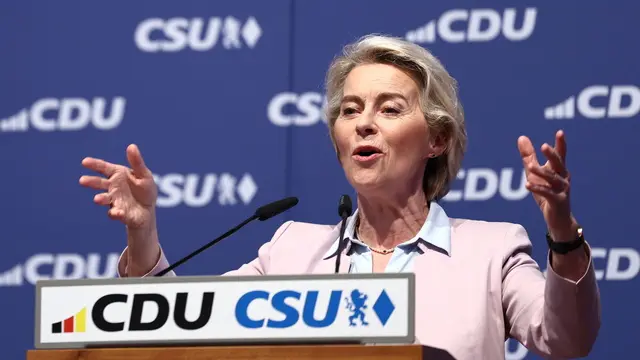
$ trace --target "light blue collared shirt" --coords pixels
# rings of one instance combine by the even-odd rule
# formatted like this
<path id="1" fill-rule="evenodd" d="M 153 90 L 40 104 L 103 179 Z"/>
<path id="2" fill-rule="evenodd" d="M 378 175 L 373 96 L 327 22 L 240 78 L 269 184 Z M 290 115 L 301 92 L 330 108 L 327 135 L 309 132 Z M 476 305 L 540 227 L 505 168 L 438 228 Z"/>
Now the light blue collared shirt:
<path id="1" fill-rule="evenodd" d="M 450 227 L 449 219 L 444 210 L 436 202 L 431 202 L 429 211 L 425 222 L 415 237 L 404 242 L 396 247 L 385 270 L 386 273 L 412 272 L 414 259 L 418 255 L 423 253 L 430 246 L 434 246 L 450 255 L 451 250 Z M 372 273 L 372 252 L 368 246 L 355 237 L 355 226 L 358 213 L 358 208 L 347 220 L 344 237 L 346 243 L 345 250 L 350 259 L 349 273 Z M 339 238 L 335 242 L 325 255 L 324 260 L 333 257 L 337 254 Z"/>

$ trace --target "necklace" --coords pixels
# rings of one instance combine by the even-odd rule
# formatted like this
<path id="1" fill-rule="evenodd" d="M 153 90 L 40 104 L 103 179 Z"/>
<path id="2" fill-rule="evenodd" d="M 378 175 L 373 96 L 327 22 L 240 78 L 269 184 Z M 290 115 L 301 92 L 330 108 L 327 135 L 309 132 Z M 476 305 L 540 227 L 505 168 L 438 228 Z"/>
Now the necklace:
<path id="1" fill-rule="evenodd" d="M 391 253 L 395 250 L 395 247 L 391 249 L 376 249 L 372 247 L 367 245 L 371 251 L 384 255 L 390 254 Z M 356 238 L 361 240 L 361 239 L 359 235 L 359 218 L 356 225 L 355 232 Z"/>
<path id="2" fill-rule="evenodd" d="M 381 254 L 386 255 L 393 252 L 395 248 L 393 249 L 384 249 L 380 250 L 369 247 L 370 250 L 377 253 Z"/>

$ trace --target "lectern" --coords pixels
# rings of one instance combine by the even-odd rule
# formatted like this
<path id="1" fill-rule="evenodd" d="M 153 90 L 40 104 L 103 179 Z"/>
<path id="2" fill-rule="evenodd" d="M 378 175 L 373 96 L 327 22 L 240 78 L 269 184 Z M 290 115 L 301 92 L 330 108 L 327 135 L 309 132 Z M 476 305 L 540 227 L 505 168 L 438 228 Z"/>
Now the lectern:
<path id="1" fill-rule="evenodd" d="M 321 359 L 344 360 L 386 360 L 451 359 L 451 357 L 428 356 L 428 348 L 418 345 L 377 345 L 373 346 L 357 345 L 277 345 L 268 346 L 249 345 L 245 346 L 215 346 L 179 347 L 125 348 L 69 350 L 29 350 L 26 360 L 167 360 L 171 359 L 190 360 L 231 360 L 248 359 L 289 360 L 298 359 L 302 360 Z"/>
<path id="2" fill-rule="evenodd" d="M 449 359 L 436 351 L 414 344 L 415 274 L 339 274 L 335 275 L 162 277 L 39 281 L 36 285 L 35 350 L 28 351 L 27 360 L 82 360 L 249 359 Z"/>

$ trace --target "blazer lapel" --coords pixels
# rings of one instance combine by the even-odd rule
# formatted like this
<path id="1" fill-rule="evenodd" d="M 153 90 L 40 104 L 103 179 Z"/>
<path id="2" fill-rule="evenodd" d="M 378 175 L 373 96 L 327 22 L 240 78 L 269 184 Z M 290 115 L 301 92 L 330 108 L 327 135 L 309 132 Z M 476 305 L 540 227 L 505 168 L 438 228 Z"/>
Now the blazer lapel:
<path id="1" fill-rule="evenodd" d="M 419 298 L 423 298 L 429 295 L 425 293 L 421 295 L 420 291 L 426 291 L 430 287 L 441 281 L 446 281 L 447 274 L 442 271 L 447 268 L 451 257 L 445 251 L 431 244 L 426 244 L 425 249 L 423 254 L 416 256 L 414 263 L 413 271 L 416 277 L 416 296 Z"/>
<path id="2" fill-rule="evenodd" d="M 325 259 L 320 258 L 316 266 L 312 269 L 311 274 L 331 274 L 335 273 L 336 254 L 335 256 L 331 256 Z M 349 269 L 350 262 L 350 258 L 343 252 L 341 255 L 339 274 L 348 273 Z"/>
<path id="3" fill-rule="evenodd" d="M 315 257 L 318 260 L 312 264 L 309 273 L 314 274 L 331 274 L 335 273 L 335 268 L 336 256 L 341 256 L 339 273 L 348 273 L 349 270 L 350 260 L 347 254 L 348 247 L 346 245 L 341 254 L 334 254 L 336 255 L 325 257 L 326 253 L 337 243 L 339 235 L 340 223 L 322 240 L 323 244 L 319 249 Z"/>
<path id="4" fill-rule="evenodd" d="M 446 323 L 447 314 L 444 314 L 437 310 L 442 301 L 447 301 L 448 294 L 444 293 L 449 287 L 450 280 L 448 271 L 451 260 L 450 255 L 443 250 L 431 244 L 427 243 L 424 247 L 424 253 L 415 257 L 413 269 L 415 276 L 415 330 L 416 344 L 424 341 L 432 336 L 436 336 L 439 329 L 434 329 L 431 324 L 442 322 Z M 452 230 L 451 237 L 451 253 L 455 252 L 453 239 L 454 233 Z"/>

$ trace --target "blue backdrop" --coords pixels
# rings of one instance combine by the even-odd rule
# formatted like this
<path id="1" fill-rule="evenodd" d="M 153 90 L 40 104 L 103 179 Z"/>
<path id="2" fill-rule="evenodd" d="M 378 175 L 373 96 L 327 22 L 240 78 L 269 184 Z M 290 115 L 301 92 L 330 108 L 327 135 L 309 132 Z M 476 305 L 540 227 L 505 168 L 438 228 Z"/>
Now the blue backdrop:
<path id="1" fill-rule="evenodd" d="M 637 306 L 639 299 L 640 250 L 636 233 L 638 193 L 636 160 L 640 110 L 640 52 L 637 47 L 639 3 L 628 1 L 596 1 L 528 2 L 499 0 L 480 1 L 339 0 L 60 2 L 4 0 L 0 6 L 0 140 L 2 244 L 0 255 L 0 312 L 4 359 L 20 359 L 33 344 L 34 281 L 46 278 L 114 277 L 118 255 L 126 244 L 123 225 L 107 219 L 105 208 L 92 204 L 93 192 L 78 185 L 85 155 L 126 164 L 125 147 L 136 142 L 159 183 L 158 216 L 160 238 L 169 257 L 175 261 L 251 214 L 256 207 L 287 195 L 301 198 L 298 207 L 266 223 L 255 223 L 179 268 L 179 274 L 218 274 L 250 261 L 279 225 L 287 219 L 336 224 L 339 194 L 352 192 L 336 160 L 320 109 L 323 105 L 322 82 L 330 60 L 347 43 L 371 32 L 399 35 L 431 49 L 459 81 L 468 124 L 469 148 L 459 177 L 443 205 L 450 216 L 521 223 L 526 227 L 535 246 L 536 261 L 545 266 L 545 226 L 538 208 L 524 189 L 522 165 L 516 146 L 517 136 L 527 134 L 538 146 L 553 140 L 556 129 L 565 129 L 568 141 L 568 165 L 572 175 L 573 209 L 591 243 L 602 296 L 603 325 L 591 359 L 637 358 Z M 507 359 L 534 359 L 520 344 L 509 341 Z"/>

